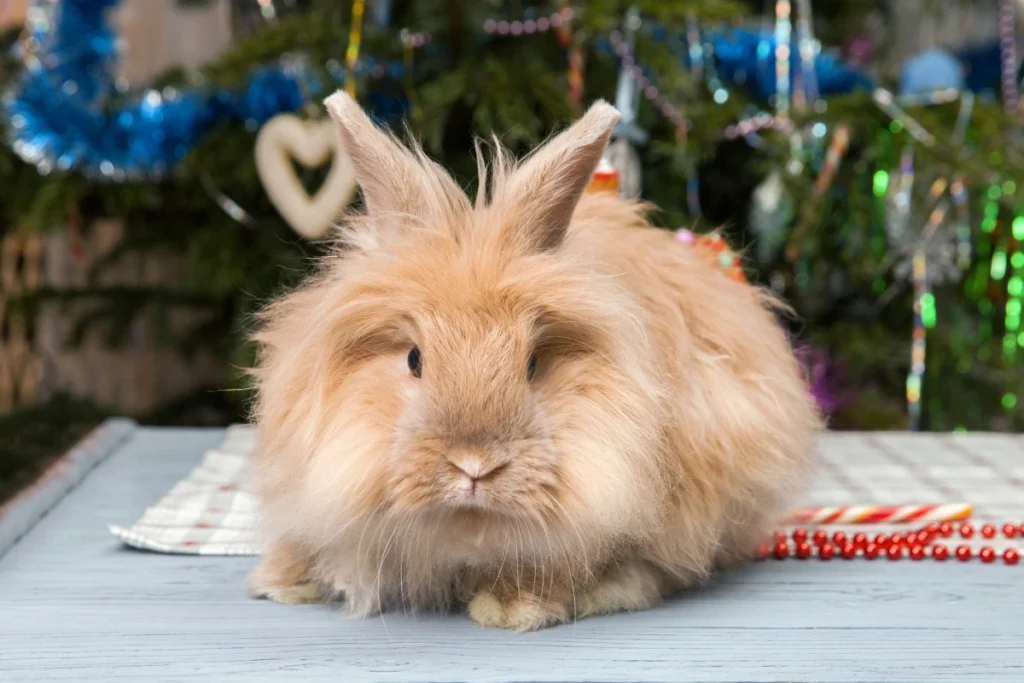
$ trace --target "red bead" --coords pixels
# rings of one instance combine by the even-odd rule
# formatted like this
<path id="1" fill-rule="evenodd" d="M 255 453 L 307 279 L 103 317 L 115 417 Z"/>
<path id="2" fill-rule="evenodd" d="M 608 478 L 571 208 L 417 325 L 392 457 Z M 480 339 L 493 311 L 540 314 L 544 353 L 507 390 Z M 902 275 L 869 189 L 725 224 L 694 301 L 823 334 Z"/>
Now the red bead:
<path id="1" fill-rule="evenodd" d="M 799 543 L 797 544 L 806 542 L 807 538 L 807 532 L 803 529 L 799 528 L 793 531 L 792 536 L 794 542 Z"/>
<path id="2" fill-rule="evenodd" d="M 817 530 L 813 535 L 813 540 L 816 545 L 820 546 L 827 542 L 828 536 L 826 532 L 822 530 Z"/>
<path id="3" fill-rule="evenodd" d="M 853 545 L 858 549 L 862 549 L 866 546 L 869 541 L 868 537 L 865 533 L 861 532 L 856 534 L 853 538 Z"/>
<path id="4" fill-rule="evenodd" d="M 806 559 L 810 556 L 811 552 L 811 548 L 809 544 L 805 543 L 799 543 L 796 548 L 796 557 L 799 559 Z"/>
<path id="5" fill-rule="evenodd" d="M 848 543 L 842 547 L 842 557 L 845 559 L 854 559 L 856 556 L 856 549 L 853 544 Z"/>
<path id="6" fill-rule="evenodd" d="M 903 543 L 904 539 L 901 533 L 893 533 L 890 538 L 890 544 L 895 545 L 899 545 Z"/>
<path id="7" fill-rule="evenodd" d="M 838 531 L 833 535 L 832 540 L 835 545 L 842 546 L 847 543 L 847 536 L 843 531 Z"/>
<path id="8" fill-rule="evenodd" d="M 906 536 L 905 540 L 906 546 L 911 547 L 920 544 L 919 538 L 919 534 L 912 532 Z"/>
<path id="9" fill-rule="evenodd" d="M 1019 526 L 1020 532 L 1023 536 L 1024 534 L 1024 523 L 1023 523 Z"/>
<path id="10" fill-rule="evenodd" d="M 874 540 L 874 544 L 881 547 L 885 547 L 889 545 L 889 537 L 885 534 L 880 533 L 876 536 Z"/>
<path id="11" fill-rule="evenodd" d="M 993 525 L 989 524 L 984 524 L 981 529 L 981 533 L 984 538 L 990 539 L 995 537 L 996 533 L 996 529 Z"/>
<path id="12" fill-rule="evenodd" d="M 957 546 L 956 553 L 956 557 L 961 561 L 965 562 L 970 560 L 972 556 L 972 552 L 970 547 L 965 545 Z"/>
<path id="13" fill-rule="evenodd" d="M 939 525 L 935 523 L 929 523 L 925 528 L 932 536 L 936 535 L 939 531 Z"/>
<path id="14" fill-rule="evenodd" d="M 932 549 L 932 556 L 935 560 L 940 561 L 945 561 L 949 556 L 949 550 L 945 545 L 941 544 L 936 544 Z"/>
<path id="15" fill-rule="evenodd" d="M 826 543 L 821 546 L 819 550 L 819 556 L 821 560 L 827 561 L 832 559 L 834 555 L 834 546 L 830 544 Z"/>
<path id="16" fill-rule="evenodd" d="M 926 529 L 921 531 L 917 535 L 918 543 L 925 545 L 932 543 L 935 538 L 936 534 Z"/>
<path id="17" fill-rule="evenodd" d="M 788 544 L 784 542 L 776 543 L 774 550 L 774 554 L 775 558 L 779 560 L 783 560 L 787 558 L 789 554 Z"/>
<path id="18" fill-rule="evenodd" d="M 1006 523 L 1003 528 L 1003 533 L 1006 537 L 1011 538 L 1015 537 L 1017 535 L 1018 531 L 1017 527 L 1011 523 Z"/>
<path id="19" fill-rule="evenodd" d="M 996 553 L 991 547 L 987 546 L 981 549 L 980 554 L 980 558 L 983 563 L 992 563 L 996 558 Z"/>
<path id="20" fill-rule="evenodd" d="M 786 532 L 780 530 L 775 532 L 774 533 L 774 538 L 776 543 L 786 543 L 788 540 L 788 536 Z"/>
<path id="21" fill-rule="evenodd" d="M 769 549 L 767 545 L 762 544 L 758 546 L 757 550 L 756 559 L 759 561 L 763 561 L 768 557 L 769 553 Z"/>
<path id="22" fill-rule="evenodd" d="M 968 523 L 965 523 L 959 528 L 960 534 L 963 538 L 970 538 L 973 536 L 974 530 L 972 525 Z"/>
<path id="23" fill-rule="evenodd" d="M 925 557 L 925 551 L 923 547 L 919 545 L 915 545 L 910 548 L 910 556 L 912 560 L 917 561 L 923 560 Z"/>
<path id="24" fill-rule="evenodd" d="M 868 543 L 864 549 L 864 554 L 867 559 L 872 560 L 877 559 L 880 551 L 880 546 L 874 543 Z"/>
<path id="25" fill-rule="evenodd" d="M 949 537 L 953 535 L 954 531 L 954 527 L 952 523 L 948 522 L 943 522 L 939 527 L 939 533 L 944 537 Z"/>
<path id="26" fill-rule="evenodd" d="M 902 555 L 902 546 L 894 543 L 888 548 L 887 553 L 889 559 L 894 561 L 901 559 Z"/>
<path id="27" fill-rule="evenodd" d="M 1019 560 L 1019 554 L 1017 550 L 1011 548 L 1006 550 L 1003 556 L 1004 562 L 1008 565 L 1014 565 L 1018 564 Z"/>

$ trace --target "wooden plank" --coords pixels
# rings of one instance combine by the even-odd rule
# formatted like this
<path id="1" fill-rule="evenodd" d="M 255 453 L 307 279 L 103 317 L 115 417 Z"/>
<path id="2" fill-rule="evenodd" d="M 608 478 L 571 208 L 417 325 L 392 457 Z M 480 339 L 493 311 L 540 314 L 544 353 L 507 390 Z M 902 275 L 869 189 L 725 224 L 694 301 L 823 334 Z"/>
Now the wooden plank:
<path id="1" fill-rule="evenodd" d="M 0 507 L 0 559 L 8 551 L 71 490 L 87 476 L 89 472 L 117 449 L 135 431 L 135 423 L 127 419 L 111 419 L 98 427 L 47 469 L 34 484 Z"/>
<path id="2" fill-rule="evenodd" d="M 108 523 L 129 524 L 223 439 L 222 430 L 141 429 L 0 559 L 0 681 L 346 681 L 788 681 L 836 683 L 883 681 L 1021 681 L 1024 597 L 1019 590 L 1023 567 L 935 562 L 767 562 L 722 576 L 711 586 L 679 596 L 657 610 L 585 620 L 576 624 L 525 635 L 479 629 L 461 615 L 390 615 L 366 620 L 348 620 L 330 606 L 281 606 L 246 598 L 242 582 L 256 558 L 161 555 L 124 549 L 105 531 Z"/>

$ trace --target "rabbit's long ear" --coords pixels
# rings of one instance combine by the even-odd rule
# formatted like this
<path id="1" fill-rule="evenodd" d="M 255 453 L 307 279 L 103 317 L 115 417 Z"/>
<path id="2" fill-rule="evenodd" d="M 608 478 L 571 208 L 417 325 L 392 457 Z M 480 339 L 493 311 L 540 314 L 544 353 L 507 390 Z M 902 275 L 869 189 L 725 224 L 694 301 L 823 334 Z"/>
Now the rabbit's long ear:
<path id="1" fill-rule="evenodd" d="M 596 101 L 578 121 L 532 153 L 509 177 L 503 187 L 495 188 L 495 202 L 501 204 L 514 218 L 512 225 L 504 226 L 517 245 L 527 250 L 540 251 L 557 248 L 563 241 L 573 212 L 605 150 L 613 129 L 621 115 L 612 105 L 602 101 Z"/>
<path id="2" fill-rule="evenodd" d="M 337 125 L 344 148 L 354 167 L 357 181 L 362 189 L 367 212 L 372 215 L 417 215 L 422 217 L 424 211 L 438 200 L 430 185 L 438 180 L 431 176 L 422 159 L 397 141 L 393 136 L 377 127 L 355 100 L 344 91 L 339 90 L 325 100 L 326 109 Z"/>

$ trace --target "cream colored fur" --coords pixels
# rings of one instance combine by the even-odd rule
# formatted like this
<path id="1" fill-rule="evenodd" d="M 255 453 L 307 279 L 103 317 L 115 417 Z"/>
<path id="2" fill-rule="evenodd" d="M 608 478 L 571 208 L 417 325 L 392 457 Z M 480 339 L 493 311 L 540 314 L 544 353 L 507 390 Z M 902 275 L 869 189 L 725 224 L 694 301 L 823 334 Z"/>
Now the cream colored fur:
<path id="1" fill-rule="evenodd" d="M 640 205 L 608 195 L 582 195 L 619 116 L 611 106 L 598 102 L 575 124 L 517 165 L 497 150 L 475 203 L 433 162 L 378 130 L 349 97 L 341 92 L 326 100 L 363 187 L 367 211 L 341 228 L 338 249 L 315 279 L 268 307 L 257 338 L 262 350 L 257 370 L 259 445 L 254 459 L 270 551 L 250 580 L 251 593 L 285 602 L 342 597 L 351 614 L 464 606 L 479 624 L 526 631 L 598 613 L 647 608 L 723 564 L 744 560 L 787 505 L 809 469 L 819 419 L 769 298 L 753 288 L 734 282 L 666 232 L 648 226 Z M 422 377 L 411 374 L 406 358 L 414 345 L 422 352 Z M 536 375 L 528 377 L 530 354 L 537 354 Z M 465 473 L 489 473 L 472 485 Z"/>

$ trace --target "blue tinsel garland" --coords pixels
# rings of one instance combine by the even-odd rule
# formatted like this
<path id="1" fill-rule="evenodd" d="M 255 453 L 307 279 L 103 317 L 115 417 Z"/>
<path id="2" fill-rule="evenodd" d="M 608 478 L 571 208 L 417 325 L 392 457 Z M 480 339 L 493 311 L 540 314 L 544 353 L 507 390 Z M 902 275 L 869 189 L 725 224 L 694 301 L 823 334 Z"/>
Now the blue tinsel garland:
<path id="1" fill-rule="evenodd" d="M 114 178 L 161 175 L 183 158 L 218 120 L 240 120 L 256 127 L 278 113 L 300 109 L 305 99 L 296 76 L 279 67 L 257 70 L 239 91 L 165 89 L 149 91 L 124 103 L 111 104 L 120 98 L 114 86 L 113 69 L 116 59 L 116 40 L 105 14 L 121 0 L 62 0 L 57 6 L 47 34 L 33 36 L 36 47 L 24 51 L 26 67 L 21 78 L 2 103 L 9 123 L 10 141 L 17 154 L 43 171 L 76 169 L 88 174 Z"/>
<path id="2" fill-rule="evenodd" d="M 254 128 L 279 113 L 299 110 L 311 84 L 299 82 L 295 71 L 276 66 L 255 71 L 245 86 L 238 91 L 188 90 L 149 91 L 126 101 L 116 91 L 112 69 L 117 59 L 117 38 L 107 21 L 107 12 L 121 0 L 63 0 L 50 5 L 51 17 L 36 23 L 30 44 L 22 56 L 27 65 L 21 78 L 4 99 L 3 108 L 8 120 L 10 142 L 18 154 L 44 172 L 73 169 L 114 179 L 160 175 L 180 161 L 217 122 L 225 120 L 243 121 Z M 740 29 L 708 32 L 719 76 L 727 83 L 747 88 L 753 96 L 766 99 L 775 93 L 774 36 Z M 825 96 L 871 87 L 870 79 L 825 52 L 814 59 L 818 91 Z M 361 66 L 381 75 L 402 76 L 402 66 L 378 63 L 367 57 Z M 975 81 L 991 59 L 986 51 L 972 72 Z M 665 28 L 655 27 L 651 37 L 662 40 L 670 37 Z M 796 49 L 792 53 L 794 74 L 800 67 Z"/>

